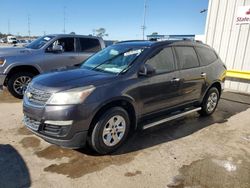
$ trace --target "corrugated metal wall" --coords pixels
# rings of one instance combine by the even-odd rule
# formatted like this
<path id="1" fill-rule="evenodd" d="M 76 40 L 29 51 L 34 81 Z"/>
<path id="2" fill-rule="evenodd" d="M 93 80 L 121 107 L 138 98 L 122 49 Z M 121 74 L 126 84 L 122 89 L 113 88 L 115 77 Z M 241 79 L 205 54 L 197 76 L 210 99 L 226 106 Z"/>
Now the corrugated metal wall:
<path id="1" fill-rule="evenodd" d="M 236 25 L 236 18 L 237 10 L 238 6 L 250 5 L 250 0 L 210 0 L 209 3 L 208 13 L 206 27 L 205 31 L 206 43 L 213 47 L 219 54 L 221 58 L 225 63 L 229 69 L 241 70 L 250 71 L 250 24 Z M 250 92 L 250 81 L 238 80 L 227 80 L 225 86 L 225 87 L 230 89 L 237 90 L 243 92 Z"/>

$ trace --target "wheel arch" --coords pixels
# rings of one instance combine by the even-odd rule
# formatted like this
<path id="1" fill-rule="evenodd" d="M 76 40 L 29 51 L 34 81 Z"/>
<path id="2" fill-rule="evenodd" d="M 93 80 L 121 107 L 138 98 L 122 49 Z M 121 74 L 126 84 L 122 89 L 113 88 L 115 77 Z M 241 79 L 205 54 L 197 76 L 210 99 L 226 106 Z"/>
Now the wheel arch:
<path id="1" fill-rule="evenodd" d="M 119 97 L 112 100 L 108 101 L 107 101 L 98 107 L 96 111 L 95 110 L 95 114 L 92 119 L 89 129 L 89 134 L 91 134 L 98 119 L 101 115 L 102 114 L 107 110 L 113 107 L 121 107 L 126 110 L 129 116 L 131 123 L 131 127 L 133 128 L 129 130 L 135 130 L 137 127 L 137 121 L 136 110 L 133 104 L 133 100 L 128 97 Z"/>
<path id="2" fill-rule="evenodd" d="M 202 97 L 202 101 L 201 102 L 205 99 L 204 98 L 209 90 L 213 87 L 216 87 L 214 88 L 218 89 L 220 97 L 222 93 L 222 82 L 218 80 L 217 80 L 212 83 L 210 85 L 206 90 L 203 95 Z"/>
<path id="3" fill-rule="evenodd" d="M 7 75 L 5 79 L 5 80 L 4 84 L 6 85 L 9 78 L 14 74 L 18 72 L 29 72 L 35 74 L 33 75 L 37 75 L 41 73 L 41 72 L 40 68 L 32 65 L 15 65 L 17 66 L 10 67 L 6 75 Z"/>

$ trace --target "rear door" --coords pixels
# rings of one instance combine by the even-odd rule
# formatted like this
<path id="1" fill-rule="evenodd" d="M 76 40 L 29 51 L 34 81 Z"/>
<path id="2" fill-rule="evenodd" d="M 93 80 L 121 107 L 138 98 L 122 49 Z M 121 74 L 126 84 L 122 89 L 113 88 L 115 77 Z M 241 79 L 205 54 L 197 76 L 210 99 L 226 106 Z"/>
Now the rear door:
<path id="1" fill-rule="evenodd" d="M 173 51 L 171 47 L 166 47 L 157 50 L 146 62 L 146 64 L 150 64 L 152 66 L 156 69 L 156 73 L 154 75 L 147 77 L 141 77 L 138 79 L 142 79 L 140 85 L 140 97 L 142 101 L 142 114 L 147 115 L 163 110 L 167 109 L 179 103 L 178 95 L 179 93 L 179 82 L 174 80 L 179 77 L 179 71 L 176 70 L 176 66 L 173 54 Z"/>
<path id="2" fill-rule="evenodd" d="M 76 50 L 76 39 L 73 37 L 63 37 L 56 40 L 46 49 L 44 59 L 42 65 L 43 66 L 43 70 L 48 71 L 57 69 L 61 69 L 76 65 L 80 63 L 78 57 L 78 53 Z M 50 50 L 51 48 L 52 50 L 53 45 L 59 45 L 63 46 L 63 52 L 61 53 L 55 53 Z"/>
<path id="3" fill-rule="evenodd" d="M 78 59 L 80 62 L 86 61 L 85 60 L 102 49 L 101 45 L 99 40 L 94 38 L 87 38 L 81 37 L 79 38 L 78 39 L 78 50 L 79 54 Z"/>
<path id="4" fill-rule="evenodd" d="M 194 102 L 200 99 L 202 93 L 202 89 L 205 85 L 205 78 L 204 80 L 205 75 L 202 74 L 202 70 L 201 70 L 199 61 L 195 50 L 194 47 L 190 46 L 177 46 L 175 47 L 174 47 L 178 62 L 178 64 L 180 72 L 180 97 L 181 95 L 180 100 L 183 104 L 187 103 Z"/>

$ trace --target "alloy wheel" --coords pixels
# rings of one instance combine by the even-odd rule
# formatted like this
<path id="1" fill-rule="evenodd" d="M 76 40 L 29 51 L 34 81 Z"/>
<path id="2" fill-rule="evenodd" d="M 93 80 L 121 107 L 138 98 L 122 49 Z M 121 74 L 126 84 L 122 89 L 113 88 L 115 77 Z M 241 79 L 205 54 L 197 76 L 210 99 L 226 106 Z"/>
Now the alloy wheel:
<path id="1" fill-rule="evenodd" d="M 111 117 L 108 121 L 104 127 L 103 134 L 103 141 L 105 145 L 110 146 L 114 146 L 119 143 L 122 139 L 125 133 L 126 129 L 126 123 L 125 119 L 122 116 L 118 115 L 114 115 L 116 116 Z"/>
<path id="2" fill-rule="evenodd" d="M 27 87 L 31 80 L 31 77 L 27 76 L 21 76 L 19 77 L 15 80 L 13 84 L 13 88 L 16 93 L 20 95 L 23 95 L 25 91 L 27 88 Z"/>

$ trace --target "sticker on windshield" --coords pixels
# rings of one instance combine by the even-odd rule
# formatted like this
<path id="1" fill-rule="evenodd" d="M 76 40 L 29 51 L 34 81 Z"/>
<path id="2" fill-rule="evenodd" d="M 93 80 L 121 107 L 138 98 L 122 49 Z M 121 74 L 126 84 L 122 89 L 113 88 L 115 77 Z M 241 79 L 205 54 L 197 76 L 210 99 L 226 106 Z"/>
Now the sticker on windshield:
<path id="1" fill-rule="evenodd" d="M 139 55 L 142 51 L 142 49 L 139 49 L 135 50 L 129 51 L 125 53 L 124 52 L 124 56 L 128 56 L 136 54 Z"/>
<path id="2" fill-rule="evenodd" d="M 118 73 L 122 70 L 119 68 L 111 67 L 109 68 L 105 68 L 104 70 L 111 72 Z"/>
<path id="3" fill-rule="evenodd" d="M 111 49 L 109 53 L 111 55 L 115 56 L 119 54 L 119 52 L 117 50 Z"/>
<path id="4" fill-rule="evenodd" d="M 45 37 L 44 40 L 48 41 L 52 38 L 49 37 Z"/>

